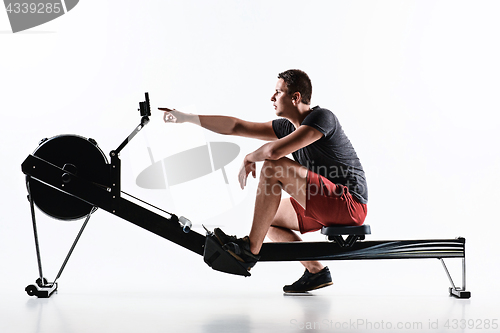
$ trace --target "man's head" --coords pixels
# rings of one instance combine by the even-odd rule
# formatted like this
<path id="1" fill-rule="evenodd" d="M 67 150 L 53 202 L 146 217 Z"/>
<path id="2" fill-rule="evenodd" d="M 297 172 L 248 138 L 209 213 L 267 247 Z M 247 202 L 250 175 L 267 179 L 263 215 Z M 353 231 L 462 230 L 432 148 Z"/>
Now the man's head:
<path id="1" fill-rule="evenodd" d="M 300 93 L 301 102 L 309 106 L 311 100 L 312 90 L 312 86 L 311 81 L 306 73 L 300 70 L 296 69 L 291 69 L 278 74 L 278 78 L 283 80 L 285 82 L 287 89 L 287 94 L 293 97 L 296 92 Z"/>

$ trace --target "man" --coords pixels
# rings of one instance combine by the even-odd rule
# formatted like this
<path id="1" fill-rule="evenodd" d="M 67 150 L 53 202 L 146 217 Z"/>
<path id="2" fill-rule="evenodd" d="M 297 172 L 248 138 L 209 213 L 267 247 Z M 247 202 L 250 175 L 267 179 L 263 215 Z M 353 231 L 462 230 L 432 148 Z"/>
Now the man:
<path id="1" fill-rule="evenodd" d="M 362 225 L 367 213 L 367 190 L 364 172 L 356 153 L 334 114 L 330 111 L 319 107 L 310 108 L 312 89 L 311 82 L 307 74 L 299 70 L 289 70 L 279 74 L 275 92 L 271 98 L 277 116 L 282 117 L 266 123 L 249 122 L 237 118 L 224 116 L 211 116 L 187 114 L 166 108 L 158 108 L 164 111 L 164 121 L 177 123 L 188 122 L 196 123 L 207 129 L 221 134 L 236 135 L 270 141 L 245 157 L 238 176 L 240 187 L 244 188 L 249 174 L 256 178 L 256 162 L 264 162 L 260 175 L 251 230 L 248 236 L 241 238 L 225 235 L 218 227 L 214 232 L 220 243 L 249 269 L 258 261 L 261 247 L 266 235 L 273 241 L 278 242 L 300 241 L 301 239 L 294 231 L 302 233 L 319 230 L 324 226 L 335 225 Z M 284 292 L 303 292 L 324 287 L 333 284 L 329 270 L 317 261 L 304 261 L 305 273 L 297 282 L 284 287 Z M 292 197 L 281 199 L 282 190 Z M 291 153 L 295 161 L 285 157 Z"/>

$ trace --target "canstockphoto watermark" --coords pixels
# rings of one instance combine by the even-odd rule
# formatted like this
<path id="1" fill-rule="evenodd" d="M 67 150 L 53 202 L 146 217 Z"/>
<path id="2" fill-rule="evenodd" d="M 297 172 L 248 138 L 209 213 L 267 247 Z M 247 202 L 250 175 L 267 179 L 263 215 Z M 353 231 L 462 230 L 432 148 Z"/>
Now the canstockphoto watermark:
<path id="1" fill-rule="evenodd" d="M 376 321 L 364 319 L 358 319 L 346 321 L 338 321 L 327 319 L 320 321 L 300 321 L 293 318 L 290 322 L 290 326 L 296 329 L 305 330 L 379 330 L 422 330 L 430 328 L 420 321 L 410 322 L 412 321 L 404 322 L 397 322 L 380 320 Z"/>
<path id="2" fill-rule="evenodd" d="M 355 330 L 386 331 L 390 330 L 399 331 L 414 331 L 447 330 L 451 331 L 469 329 L 488 331 L 496 331 L 500 327 L 497 319 L 465 319 L 430 319 L 422 321 L 394 321 L 380 320 L 358 319 L 353 319 L 346 321 L 337 321 L 329 319 L 325 319 L 320 321 L 302 321 L 295 319 L 290 319 L 290 327 L 294 329 L 313 331 L 311 330 L 329 330 L 333 331 L 346 330 Z"/>
<path id="3" fill-rule="evenodd" d="M 5 6 L 13 33 L 29 29 L 40 25 L 55 19 L 65 14 L 74 8 L 78 4 L 79 0 L 25 0 L 27 1 L 4 0 Z"/>
<path id="4" fill-rule="evenodd" d="M 264 164 L 261 170 L 261 178 L 275 178 L 285 180 L 260 189 L 259 187 L 258 194 L 263 190 L 265 195 L 279 195 L 282 190 L 289 193 L 301 193 L 306 196 L 324 195 L 333 196 L 341 196 L 344 192 L 346 187 L 351 193 L 355 192 L 362 195 L 366 193 L 366 189 L 362 183 L 356 182 L 353 176 L 355 172 L 353 168 L 349 167 L 338 166 L 314 168 L 309 168 L 310 171 L 320 174 L 326 177 L 336 184 L 341 182 L 345 184 L 333 188 L 329 188 L 312 183 L 307 186 L 302 182 L 300 182 L 299 169 L 295 166 L 291 166 L 273 165 L 272 163 L 268 165 Z M 339 182 L 335 181 L 337 178 Z"/>

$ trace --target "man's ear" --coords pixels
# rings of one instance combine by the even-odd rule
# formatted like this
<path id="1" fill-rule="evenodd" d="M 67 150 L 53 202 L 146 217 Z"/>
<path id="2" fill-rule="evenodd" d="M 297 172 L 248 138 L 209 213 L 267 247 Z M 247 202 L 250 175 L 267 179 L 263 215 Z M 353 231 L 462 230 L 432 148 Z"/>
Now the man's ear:
<path id="1" fill-rule="evenodd" d="M 301 96 L 300 92 L 296 92 L 292 94 L 292 102 L 294 106 L 298 106 L 300 104 L 301 100 Z"/>

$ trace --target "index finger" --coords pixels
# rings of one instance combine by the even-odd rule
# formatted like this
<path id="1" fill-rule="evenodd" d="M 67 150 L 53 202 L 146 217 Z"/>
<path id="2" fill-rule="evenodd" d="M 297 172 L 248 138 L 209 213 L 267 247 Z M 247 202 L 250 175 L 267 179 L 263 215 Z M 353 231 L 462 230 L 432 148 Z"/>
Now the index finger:
<path id="1" fill-rule="evenodd" d="M 163 108 L 159 107 L 158 109 L 162 111 L 166 111 L 169 112 L 173 110 L 168 108 Z"/>
<path id="2" fill-rule="evenodd" d="M 244 165 L 243 164 L 240 168 L 238 175 L 238 180 L 241 189 L 245 189 L 244 188 L 246 184 L 246 171 L 244 167 Z"/>

